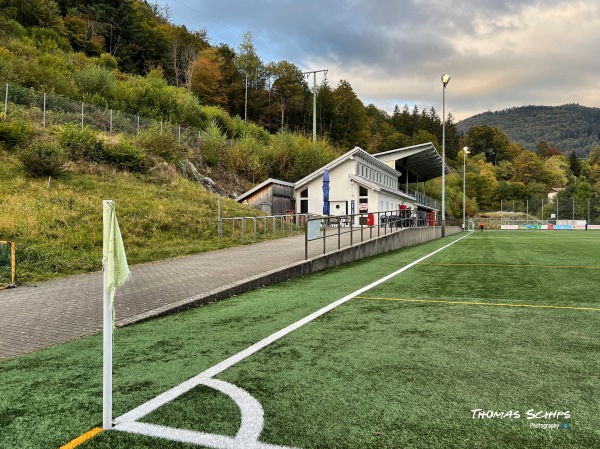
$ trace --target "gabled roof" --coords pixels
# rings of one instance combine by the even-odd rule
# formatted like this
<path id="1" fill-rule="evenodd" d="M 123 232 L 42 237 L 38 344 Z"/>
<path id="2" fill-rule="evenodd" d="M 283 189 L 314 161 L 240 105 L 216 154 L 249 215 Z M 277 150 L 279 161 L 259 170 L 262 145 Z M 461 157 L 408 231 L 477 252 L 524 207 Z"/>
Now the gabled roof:
<path id="1" fill-rule="evenodd" d="M 323 175 L 324 169 L 331 170 L 352 157 L 359 157 L 366 160 L 375 165 L 381 170 L 387 172 L 395 177 L 399 177 L 401 173 L 385 164 L 385 163 L 379 160 L 359 147 L 356 147 L 351 150 L 300 180 L 295 183 L 295 188 L 297 189 L 302 186 Z"/>
<path id="2" fill-rule="evenodd" d="M 442 163 L 442 158 L 432 143 L 426 143 L 397 149 L 371 155 L 384 162 L 389 162 L 401 160 L 400 163 L 413 173 L 426 180 L 436 178 L 441 176 L 443 165 L 446 173 L 450 173 L 450 169 L 447 165 Z"/>
<path id="3" fill-rule="evenodd" d="M 293 188 L 295 184 L 289 182 L 278 180 L 274 178 L 270 178 L 265 181 L 259 184 L 250 190 L 237 197 L 235 201 L 239 202 L 243 200 L 264 187 L 270 184 L 277 184 L 282 185 Z"/>
<path id="4" fill-rule="evenodd" d="M 363 177 L 357 175 L 349 174 L 349 178 L 358 184 L 363 186 L 374 191 L 384 191 L 390 194 L 408 199 L 414 200 L 416 198 L 400 190 L 390 188 L 380 184 L 375 183 Z"/>

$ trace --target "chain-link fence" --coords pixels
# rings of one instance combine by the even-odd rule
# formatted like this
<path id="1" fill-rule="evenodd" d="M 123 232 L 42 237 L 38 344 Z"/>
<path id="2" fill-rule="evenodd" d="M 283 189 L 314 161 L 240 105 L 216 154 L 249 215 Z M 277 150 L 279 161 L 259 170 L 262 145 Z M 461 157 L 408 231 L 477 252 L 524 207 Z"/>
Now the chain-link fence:
<path id="1" fill-rule="evenodd" d="M 596 225 L 600 224 L 600 197 L 576 198 L 577 197 L 566 198 L 560 198 L 556 197 L 551 200 L 540 200 L 536 201 L 530 200 L 523 201 L 511 200 L 501 200 L 500 218 L 501 224 L 508 225 L 549 224 L 574 224 L 577 222 L 584 222 L 592 225 Z"/>
<path id="2" fill-rule="evenodd" d="M 115 110 L 72 100 L 58 95 L 37 92 L 33 89 L 6 83 L 1 91 L 4 115 L 8 117 L 20 110 L 26 111 L 29 118 L 35 123 L 45 128 L 67 124 L 77 124 L 86 125 L 104 132 L 116 132 L 129 135 L 136 135 L 142 131 L 153 128 L 157 128 L 176 135 L 180 144 L 188 144 L 194 141 L 199 131 L 181 126 Z"/>

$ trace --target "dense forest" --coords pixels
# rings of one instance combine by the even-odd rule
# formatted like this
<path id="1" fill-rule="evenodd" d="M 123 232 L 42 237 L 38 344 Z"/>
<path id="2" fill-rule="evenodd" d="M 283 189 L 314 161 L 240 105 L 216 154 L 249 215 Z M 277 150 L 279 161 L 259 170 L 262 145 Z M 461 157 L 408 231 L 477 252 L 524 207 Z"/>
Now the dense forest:
<path id="1" fill-rule="evenodd" d="M 206 30 L 190 31 L 169 21 L 168 12 L 153 4 L 143 1 L 102 0 L 98 1 L 42 0 L 0 0 L 2 15 L 0 35 L 6 42 L 0 65 L 0 80 L 149 117 L 168 120 L 188 126 L 203 126 L 202 114 L 185 109 L 185 102 L 224 109 L 231 117 L 237 116 L 254 123 L 272 133 L 283 131 L 312 135 L 313 93 L 301 69 L 287 61 L 264 63 L 256 53 L 251 33 L 247 32 L 236 50 L 224 44 L 210 45 Z M 325 79 L 317 88 L 317 134 L 344 153 L 356 145 L 372 153 L 388 150 L 414 142 L 441 140 L 442 123 L 434 108 L 424 112 L 414 107 L 410 112 L 397 110 L 393 117 L 372 105 L 366 106 L 360 101 L 347 80 L 340 80 L 334 87 Z M 458 138 L 451 116 L 447 126 L 447 153 L 456 156 L 458 149 Z M 159 89 L 163 83 L 178 90 Z"/>
<path id="2" fill-rule="evenodd" d="M 256 53 L 250 32 L 245 34 L 237 48 L 209 43 L 207 30 L 191 31 L 171 23 L 168 12 L 147 1 L 0 0 L 0 82 L 18 85 L 32 92 L 41 92 L 159 120 L 161 129 L 147 130 L 134 137 L 107 136 L 88 127 L 62 125 L 52 132 L 40 129 L 34 106 L 21 106 L 20 112 L 0 117 L 0 143 L 5 151 L 18 156 L 30 176 L 53 176 L 66 169 L 73 171 L 84 169 L 87 164 L 104 164 L 124 171 L 154 174 L 162 170 L 186 174 L 182 167 L 214 167 L 235 175 L 241 189 L 270 177 L 291 181 L 297 180 L 357 145 L 372 153 L 427 142 L 441 149 L 442 121 L 433 106 L 429 110 L 399 105 L 389 114 L 371 105 L 364 105 L 346 79 L 331 87 L 327 79 L 317 86 L 317 141 L 312 142 L 312 91 L 300 69 L 288 61 L 264 63 Z M 455 125 L 450 114 L 446 119 L 446 157 L 453 171 L 447 178 L 447 214 L 461 216 L 463 165 L 466 169 L 467 215 L 498 209 L 504 200 L 543 201 L 551 188 L 565 188 L 558 196 L 585 203 L 600 192 L 600 146 L 590 139 L 587 159 L 554 143 L 549 132 L 534 135 L 529 150 L 501 127 L 488 124 Z M 557 109 L 556 122 L 569 122 L 570 131 L 554 130 L 574 139 L 584 126 L 576 118 L 577 105 Z M 197 140 L 183 144 L 162 132 L 163 121 L 197 129 Z M 540 123 L 541 109 L 518 107 L 522 123 Z M 442 182 L 438 179 L 426 182 L 426 194 L 440 199 Z M 596 139 L 599 131 L 590 124 L 585 132 Z M 470 147 L 468 158 L 461 148 Z M 494 114 L 509 115 L 510 111 Z"/>
<path id="3" fill-rule="evenodd" d="M 547 106 L 529 106 L 517 107 L 494 112 L 487 112 L 470 117 L 457 123 L 456 126 L 460 133 L 465 133 L 474 125 L 487 125 L 499 128 L 512 140 L 532 151 L 536 151 L 536 145 L 541 141 L 547 142 L 550 146 L 558 148 L 561 152 L 567 155 L 574 151 L 579 157 L 587 157 L 594 148 L 600 144 L 600 108 L 586 107 L 574 104 L 553 107 Z"/>

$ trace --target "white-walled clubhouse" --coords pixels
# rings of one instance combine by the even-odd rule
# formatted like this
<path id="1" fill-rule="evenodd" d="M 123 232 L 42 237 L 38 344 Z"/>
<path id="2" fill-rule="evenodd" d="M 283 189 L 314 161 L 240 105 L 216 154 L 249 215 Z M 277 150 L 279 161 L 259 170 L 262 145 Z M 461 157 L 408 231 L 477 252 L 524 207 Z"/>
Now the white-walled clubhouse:
<path id="1" fill-rule="evenodd" d="M 372 155 L 360 148 L 356 147 L 295 183 L 288 213 L 308 214 L 315 216 L 341 216 L 359 214 L 370 214 L 378 212 L 395 212 L 404 217 L 426 219 L 429 226 L 438 220 L 439 207 L 437 201 L 427 196 L 419 187 L 425 181 L 441 176 L 443 163 L 440 155 L 431 142 Z M 326 170 L 329 180 L 328 204 L 329 212 L 324 207 L 323 181 Z M 240 202 L 248 199 L 255 188 L 237 198 Z M 416 185 L 418 190 L 409 190 L 409 184 Z M 279 181 L 269 180 L 274 186 Z M 449 173 L 448 167 L 444 165 L 444 169 Z"/>

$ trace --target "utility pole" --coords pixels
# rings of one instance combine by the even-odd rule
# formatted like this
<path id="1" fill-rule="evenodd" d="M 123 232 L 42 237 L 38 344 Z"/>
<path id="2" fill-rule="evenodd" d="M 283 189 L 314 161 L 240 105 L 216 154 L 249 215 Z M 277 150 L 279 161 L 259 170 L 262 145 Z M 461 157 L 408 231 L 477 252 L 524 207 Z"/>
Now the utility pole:
<path id="1" fill-rule="evenodd" d="M 319 70 L 313 71 L 303 72 L 303 75 L 310 76 L 308 75 L 313 74 L 314 78 L 313 85 L 313 142 L 316 142 L 316 97 L 317 93 L 316 86 L 316 74 L 324 71 L 325 77 L 329 71 L 326 69 L 323 70 Z"/>
<path id="2" fill-rule="evenodd" d="M 248 77 L 246 73 L 245 82 L 245 101 L 244 118 L 244 122 L 247 122 L 247 113 L 248 95 Z"/>

